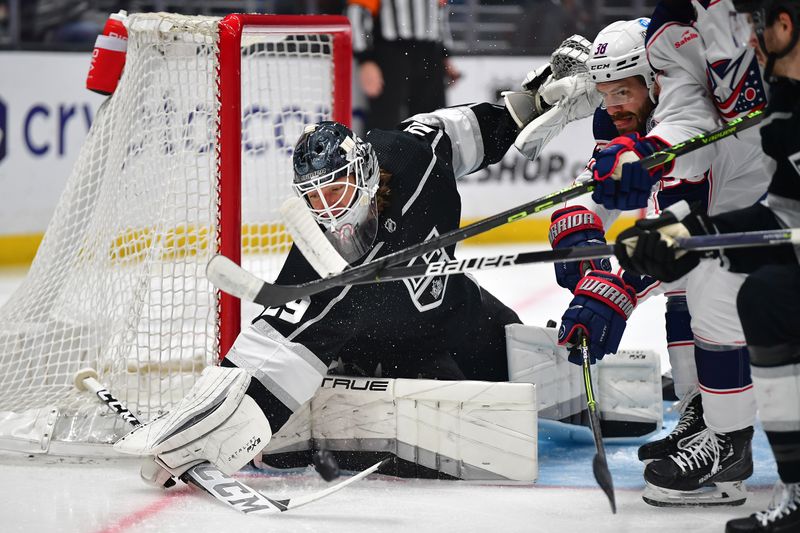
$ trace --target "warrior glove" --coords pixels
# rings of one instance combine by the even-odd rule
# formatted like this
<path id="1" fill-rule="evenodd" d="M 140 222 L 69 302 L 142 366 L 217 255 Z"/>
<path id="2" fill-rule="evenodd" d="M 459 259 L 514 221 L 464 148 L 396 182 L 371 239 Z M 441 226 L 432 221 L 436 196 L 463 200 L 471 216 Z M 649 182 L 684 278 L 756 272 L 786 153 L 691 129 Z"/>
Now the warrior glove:
<path id="1" fill-rule="evenodd" d="M 590 360 L 592 364 L 609 353 L 616 353 L 628 319 L 637 304 L 636 290 L 618 276 L 607 271 L 589 271 L 578 283 L 574 293 L 574 297 L 561 319 L 558 340 L 559 344 L 572 348 L 578 344 L 578 331 L 582 331 L 588 340 Z M 570 351 L 569 360 L 576 364 L 582 364 L 582 357 L 575 351 Z"/>
<path id="2" fill-rule="evenodd" d="M 553 249 L 599 245 L 606 244 L 602 222 L 596 213 L 582 206 L 575 205 L 557 210 L 552 214 L 549 235 L 549 239 Z M 578 282 L 587 270 L 596 270 L 611 271 L 611 265 L 608 258 L 554 263 L 556 279 L 559 285 L 573 292 Z"/>
<path id="3" fill-rule="evenodd" d="M 637 161 L 665 147 L 663 143 L 655 139 L 641 136 L 637 133 L 631 133 L 614 139 L 595 156 L 594 177 L 597 183 L 592 195 L 594 201 L 609 209 L 629 210 L 646 207 L 653 187 L 662 178 L 662 169 L 647 170 Z"/>

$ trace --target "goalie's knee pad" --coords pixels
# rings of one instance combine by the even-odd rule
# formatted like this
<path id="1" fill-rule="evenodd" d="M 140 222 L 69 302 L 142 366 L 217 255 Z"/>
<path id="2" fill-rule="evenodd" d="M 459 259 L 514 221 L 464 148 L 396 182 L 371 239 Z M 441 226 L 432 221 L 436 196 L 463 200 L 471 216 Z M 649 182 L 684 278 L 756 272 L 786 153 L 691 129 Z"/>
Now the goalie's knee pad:
<path id="1" fill-rule="evenodd" d="M 244 370 L 236 368 L 208 367 L 189 393 L 176 408 L 162 417 L 136 428 L 113 445 L 120 452 L 138 455 L 154 455 L 158 463 L 175 476 L 179 476 L 194 465 L 207 461 L 226 474 L 232 474 L 245 465 L 267 445 L 271 437 L 270 425 L 265 415 L 255 401 L 245 393 L 250 382 L 250 376 Z M 142 470 L 142 477 L 151 477 L 151 473 Z"/>

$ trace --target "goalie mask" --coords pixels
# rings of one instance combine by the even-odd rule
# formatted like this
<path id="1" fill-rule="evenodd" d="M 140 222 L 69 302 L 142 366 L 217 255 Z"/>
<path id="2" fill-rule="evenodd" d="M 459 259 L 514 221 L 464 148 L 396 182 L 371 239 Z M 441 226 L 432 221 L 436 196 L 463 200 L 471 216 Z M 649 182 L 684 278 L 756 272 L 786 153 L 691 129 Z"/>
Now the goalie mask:
<path id="1" fill-rule="evenodd" d="M 326 121 L 307 126 L 295 146 L 293 158 L 294 177 L 293 188 L 298 195 L 305 200 L 317 223 L 325 227 L 326 236 L 346 261 L 352 263 L 365 255 L 372 245 L 377 234 L 377 202 L 376 197 L 380 172 L 377 157 L 371 145 L 354 135 L 350 129 L 336 122 Z"/>
<path id="2" fill-rule="evenodd" d="M 649 92 L 651 101 L 655 102 L 655 74 L 647 58 L 645 43 L 645 36 L 650 22 L 649 18 L 639 18 L 634 20 L 614 22 L 602 30 L 597 36 L 593 42 L 587 67 L 594 83 L 617 81 L 634 76 L 641 76 Z M 604 102 L 606 106 L 623 105 L 628 102 L 625 94 L 612 95 Z"/>

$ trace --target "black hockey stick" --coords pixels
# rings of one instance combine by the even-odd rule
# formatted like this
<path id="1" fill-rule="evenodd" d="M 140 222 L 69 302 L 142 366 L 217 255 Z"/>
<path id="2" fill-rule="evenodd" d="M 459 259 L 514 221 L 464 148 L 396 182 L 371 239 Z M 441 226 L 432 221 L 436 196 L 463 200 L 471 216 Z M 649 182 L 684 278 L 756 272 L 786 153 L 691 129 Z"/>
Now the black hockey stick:
<path id="1" fill-rule="evenodd" d="M 340 490 L 346 486 L 359 480 L 376 471 L 387 460 L 384 460 L 355 475 L 328 488 L 308 495 L 281 499 L 269 497 L 220 471 L 208 461 L 191 468 L 180 477 L 183 482 L 198 487 L 226 505 L 245 514 L 260 515 L 270 515 L 287 511 L 318 500 Z M 84 368 L 76 373 L 74 383 L 77 388 L 82 391 L 88 390 L 93 393 L 104 403 L 132 426 L 137 427 L 142 423 L 97 380 L 97 374 L 94 369 Z"/>
<path id="2" fill-rule="evenodd" d="M 677 157 L 691 152 L 722 139 L 735 134 L 756 125 L 763 120 L 764 114 L 762 110 L 756 110 L 742 117 L 737 118 L 729 122 L 721 128 L 711 132 L 699 134 L 687 140 L 674 145 L 664 150 L 656 152 L 647 157 L 641 159 L 639 162 L 644 168 L 650 169 L 665 165 Z"/>
<path id="3" fill-rule="evenodd" d="M 608 498 L 613 513 L 616 513 L 615 496 L 612 477 L 608 466 L 600 428 L 599 409 L 594 394 L 590 370 L 591 364 L 588 346 L 588 341 L 585 334 L 580 333 L 580 349 L 582 357 L 583 378 L 587 401 L 590 424 L 596 449 L 596 453 L 593 459 L 593 473 L 597 482 Z"/>
<path id="4" fill-rule="evenodd" d="M 537 251 L 422 263 L 406 266 L 379 266 L 378 270 L 371 270 L 362 275 L 358 271 L 358 267 L 334 276 L 296 285 L 273 285 L 253 275 L 223 256 L 216 256 L 208 263 L 207 272 L 209 280 L 218 288 L 234 296 L 269 307 L 305 297 L 341 285 L 354 285 L 393 281 L 409 278 L 444 275 L 536 263 L 593 259 L 611 256 L 614 252 L 614 245 L 601 245 Z M 686 250 L 702 251 L 725 248 L 753 247 L 783 244 L 800 244 L 800 229 L 786 229 L 699 236 L 677 239 L 679 247 Z M 367 265 L 376 264 L 375 260 Z"/>

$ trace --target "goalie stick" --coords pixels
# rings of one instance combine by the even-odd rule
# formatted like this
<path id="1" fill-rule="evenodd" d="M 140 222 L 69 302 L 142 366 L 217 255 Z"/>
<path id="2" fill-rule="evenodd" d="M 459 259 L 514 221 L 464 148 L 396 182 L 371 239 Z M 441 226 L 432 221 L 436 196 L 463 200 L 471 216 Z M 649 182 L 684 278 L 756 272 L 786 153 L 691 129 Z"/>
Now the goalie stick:
<path id="1" fill-rule="evenodd" d="M 216 287 L 236 297 L 269 307 L 295 300 L 341 285 L 354 285 L 393 281 L 408 278 L 445 275 L 536 263 L 593 259 L 611 256 L 614 252 L 614 244 L 600 245 L 536 251 L 440 261 L 403 266 L 387 266 L 379 259 L 361 266 L 377 265 L 376 268 L 363 271 L 357 267 L 334 276 L 296 285 L 273 285 L 248 272 L 224 256 L 218 255 L 211 259 L 207 268 L 208 278 Z M 729 248 L 752 247 L 786 244 L 800 244 L 800 229 L 786 229 L 707 235 L 676 239 L 679 247 L 686 250 L 701 251 Z"/>
<path id="2" fill-rule="evenodd" d="M 661 151 L 656 152 L 638 161 L 645 169 L 652 169 L 666 164 L 678 157 L 691 152 L 756 125 L 763 120 L 764 114 L 762 110 L 756 110 L 742 117 L 737 118 L 729 122 L 719 129 L 711 132 L 699 134 L 685 141 L 676 144 Z"/>
<path id="3" fill-rule="evenodd" d="M 580 349 L 582 357 L 583 378 L 590 424 L 596 449 L 596 453 L 593 459 L 593 473 L 597 482 L 608 498 L 613 515 L 616 513 L 615 496 L 612 477 L 608 466 L 600 428 L 599 409 L 594 394 L 590 369 L 591 365 L 588 346 L 588 340 L 585 334 L 580 333 Z"/>
<path id="4" fill-rule="evenodd" d="M 288 511 L 326 497 L 359 480 L 374 472 L 389 459 L 384 459 L 361 472 L 347 479 L 325 489 L 307 495 L 281 499 L 269 497 L 220 471 L 208 461 L 191 468 L 181 476 L 181 481 L 196 486 L 230 507 L 245 514 L 260 515 L 270 515 Z M 133 427 L 141 425 L 140 421 L 98 381 L 96 371 L 91 368 L 84 368 L 76 373 L 74 381 L 75 387 L 82 391 L 88 390 L 96 395 L 105 404 Z"/>

